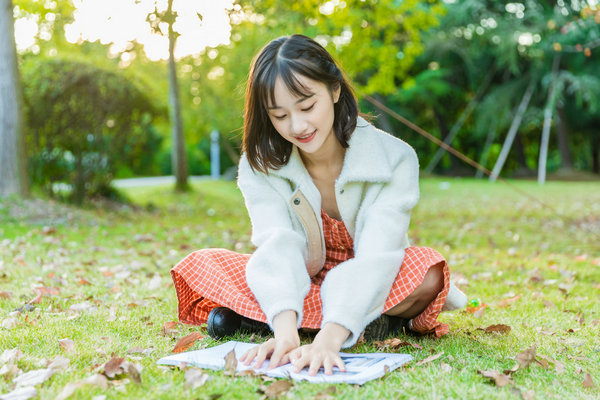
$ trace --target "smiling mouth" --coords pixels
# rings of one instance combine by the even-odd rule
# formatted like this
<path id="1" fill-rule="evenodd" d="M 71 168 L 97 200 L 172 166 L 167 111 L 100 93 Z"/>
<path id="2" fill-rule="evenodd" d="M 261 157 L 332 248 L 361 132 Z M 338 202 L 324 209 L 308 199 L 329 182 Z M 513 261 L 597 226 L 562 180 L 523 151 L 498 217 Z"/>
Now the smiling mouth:
<path id="1" fill-rule="evenodd" d="M 295 139 L 302 143 L 305 143 L 311 141 L 314 137 L 316 133 L 316 130 L 311 133 L 310 134 L 298 137 Z"/>

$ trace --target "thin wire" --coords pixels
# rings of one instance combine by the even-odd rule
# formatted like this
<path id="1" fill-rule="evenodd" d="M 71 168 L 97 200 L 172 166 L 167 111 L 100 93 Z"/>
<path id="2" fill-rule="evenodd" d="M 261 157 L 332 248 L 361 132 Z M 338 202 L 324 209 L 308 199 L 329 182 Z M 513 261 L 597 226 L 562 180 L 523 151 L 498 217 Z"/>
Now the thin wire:
<path id="1" fill-rule="evenodd" d="M 381 110 L 385 112 L 411 129 L 433 142 L 458 158 L 489 176 L 491 176 L 492 172 L 467 156 L 440 140 L 423 129 L 368 95 L 360 93 L 365 99 Z M 543 202 L 534 196 L 522 190 L 501 177 L 497 177 L 497 180 L 507 185 L 517 192 L 535 202 L 548 209 L 558 217 L 570 223 L 572 222 L 569 218 L 558 213 L 554 208 Z"/>

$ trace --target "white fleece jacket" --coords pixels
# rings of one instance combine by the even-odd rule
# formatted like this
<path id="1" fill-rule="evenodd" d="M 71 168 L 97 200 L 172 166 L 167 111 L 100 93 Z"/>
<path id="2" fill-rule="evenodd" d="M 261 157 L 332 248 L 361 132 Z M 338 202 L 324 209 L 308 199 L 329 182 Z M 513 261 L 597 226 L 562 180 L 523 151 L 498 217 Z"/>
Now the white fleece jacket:
<path id="1" fill-rule="evenodd" d="M 366 325 L 379 316 L 403 261 L 411 210 L 419 199 L 418 173 L 419 167 L 416 153 L 408 144 L 378 129 L 359 117 L 356 129 L 350 138 L 341 173 L 335 183 L 336 200 L 343 221 L 354 242 L 355 257 L 342 263 L 327 273 L 321 287 L 321 296 L 323 304 L 323 324 L 334 321 L 352 332 L 342 347 L 350 347 L 356 342 Z M 303 301 L 310 288 L 310 279 L 305 265 L 309 257 L 306 232 L 290 204 L 290 199 L 295 191 L 302 192 L 310 204 L 319 222 L 322 238 L 321 201 L 320 194 L 303 164 L 298 149 L 294 147 L 288 163 L 278 170 L 270 170 L 268 175 L 251 170 L 244 154 L 239 165 L 238 184 L 243 194 L 252 224 L 252 241 L 257 248 L 247 264 L 246 274 L 247 282 L 271 325 L 274 317 L 283 310 L 296 311 L 299 327 L 303 317 Z"/>

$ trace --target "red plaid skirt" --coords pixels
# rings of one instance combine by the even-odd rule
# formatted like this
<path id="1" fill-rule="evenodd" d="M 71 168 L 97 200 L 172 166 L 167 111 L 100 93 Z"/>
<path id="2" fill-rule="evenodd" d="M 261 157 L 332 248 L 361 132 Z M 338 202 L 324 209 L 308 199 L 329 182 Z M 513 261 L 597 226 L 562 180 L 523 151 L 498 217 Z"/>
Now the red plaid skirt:
<path id="1" fill-rule="evenodd" d="M 171 271 L 177 294 L 179 320 L 184 323 L 193 324 L 205 323 L 211 310 L 219 306 L 227 307 L 244 316 L 259 321 L 266 322 L 266 317 L 246 282 L 245 268 L 250 256 L 223 249 L 204 249 L 192 253 L 176 265 Z M 445 302 L 449 287 L 449 270 L 445 259 L 435 250 L 423 247 L 410 247 L 406 249 L 404 260 L 384 306 L 383 313 L 398 304 L 419 286 L 429 268 L 438 264 L 443 264 L 444 288 L 422 313 L 413 319 L 412 330 L 423 333 L 432 332 L 438 337 L 448 333 L 448 326 L 436 320 Z M 326 246 L 326 259 L 323 269 L 312 279 L 310 291 L 304 299 L 302 327 L 316 329 L 320 328 L 322 317 L 322 304 L 320 294 L 320 286 L 327 272 L 342 262 L 353 257 L 353 240 L 347 231 L 343 222 L 333 219 L 322 211 L 324 237 Z"/>

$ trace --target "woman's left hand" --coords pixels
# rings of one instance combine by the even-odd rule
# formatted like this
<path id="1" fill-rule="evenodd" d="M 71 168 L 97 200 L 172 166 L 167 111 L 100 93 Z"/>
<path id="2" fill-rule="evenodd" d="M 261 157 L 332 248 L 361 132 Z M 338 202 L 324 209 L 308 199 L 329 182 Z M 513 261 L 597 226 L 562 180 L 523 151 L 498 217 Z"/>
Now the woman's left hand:
<path id="1" fill-rule="evenodd" d="M 338 353 L 349 332 L 348 330 L 341 326 L 333 323 L 327 323 L 317 335 L 312 344 L 304 345 L 290 352 L 289 356 L 292 363 L 294 372 L 299 372 L 307 366 L 309 375 L 314 376 L 322 366 L 325 374 L 330 376 L 333 372 L 333 367 L 336 366 L 343 372 L 345 372 L 345 365 Z"/>
<path id="2" fill-rule="evenodd" d="M 333 367 L 336 366 L 343 372 L 345 372 L 345 365 L 341 358 L 339 357 L 338 350 L 332 350 L 314 343 L 302 346 L 294 350 L 290 354 L 290 359 L 292 362 L 294 372 L 300 372 L 303 368 L 308 367 L 308 374 L 314 377 L 322 366 L 326 375 L 331 375 L 333 372 Z"/>

